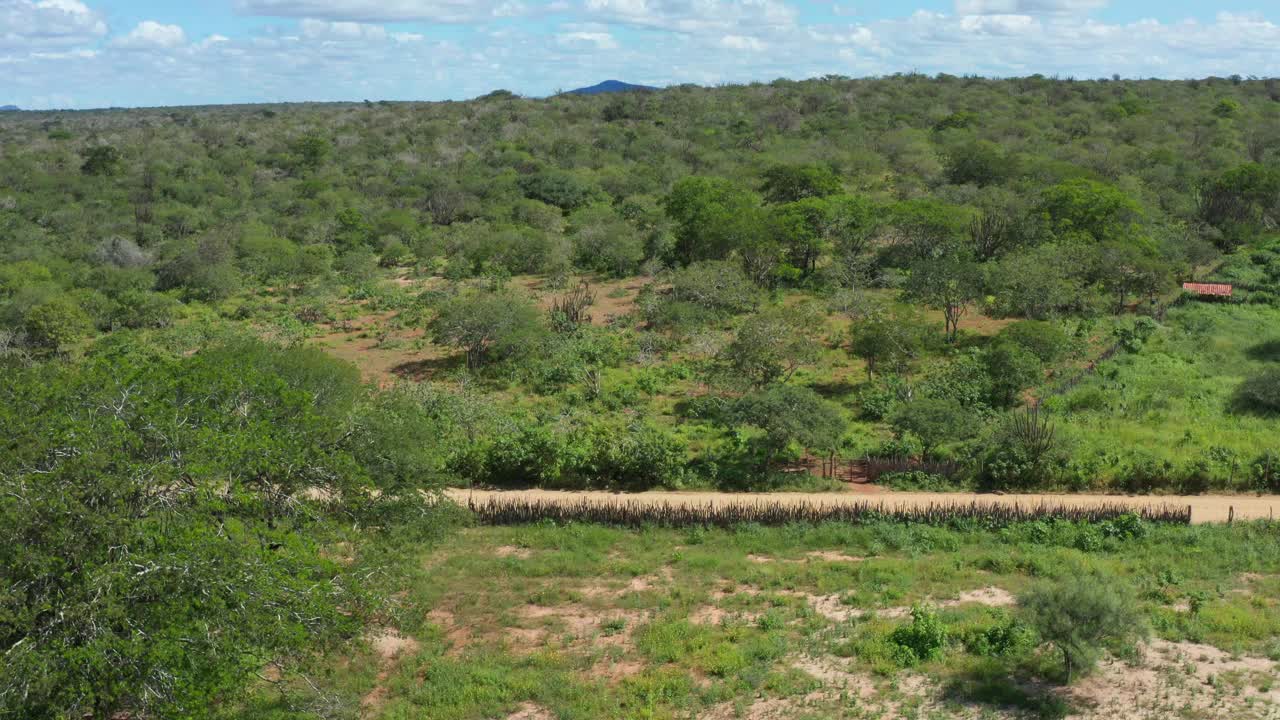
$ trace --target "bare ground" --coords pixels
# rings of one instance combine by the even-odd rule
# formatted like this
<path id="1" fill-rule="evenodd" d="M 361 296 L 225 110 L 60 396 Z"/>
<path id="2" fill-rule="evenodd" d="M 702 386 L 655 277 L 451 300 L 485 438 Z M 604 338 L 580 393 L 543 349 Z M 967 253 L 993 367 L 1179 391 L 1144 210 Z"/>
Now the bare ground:
<path id="1" fill-rule="evenodd" d="M 534 489 L 506 491 L 455 489 L 447 491 L 454 500 L 465 503 L 469 498 L 482 501 L 492 498 L 521 498 L 549 502 L 579 502 L 583 500 L 661 504 L 725 505 L 763 503 L 804 503 L 830 505 L 877 502 L 889 507 L 919 507 L 941 504 L 998 503 L 1028 507 L 1044 505 L 1066 507 L 1082 507 L 1122 505 L 1136 509 L 1165 506 L 1191 506 L 1193 524 L 1226 522 L 1230 517 L 1242 520 L 1280 518 L 1280 496 L 1268 495 L 1133 496 L 1086 494 L 1002 494 L 897 492 L 865 485 L 857 492 L 809 493 L 757 493 L 671 492 L 661 491 L 627 494 L 598 491 L 555 491 Z"/>

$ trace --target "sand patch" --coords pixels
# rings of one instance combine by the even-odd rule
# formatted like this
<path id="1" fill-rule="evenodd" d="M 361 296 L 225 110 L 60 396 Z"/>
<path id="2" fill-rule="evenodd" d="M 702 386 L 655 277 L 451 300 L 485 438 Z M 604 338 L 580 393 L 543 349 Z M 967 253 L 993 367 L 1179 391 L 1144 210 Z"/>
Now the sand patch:
<path id="1" fill-rule="evenodd" d="M 367 710 L 375 710 L 383 704 L 389 692 L 384 684 L 399 661 L 406 656 L 416 653 L 420 648 L 420 643 L 414 638 L 400 635 L 396 628 L 386 628 L 370 636 L 368 642 L 379 658 L 381 667 L 376 679 L 375 687 L 361 699 L 361 707 Z"/>
<path id="2" fill-rule="evenodd" d="M 533 553 L 531 549 L 508 545 L 506 546 L 500 546 L 494 549 L 494 555 L 499 558 L 505 558 L 528 559 L 532 557 Z"/>
<path id="3" fill-rule="evenodd" d="M 861 562 L 865 561 L 866 557 L 848 555 L 837 551 L 813 551 L 806 554 L 806 557 L 814 560 L 828 562 L 851 563 Z"/>
<path id="4" fill-rule="evenodd" d="M 689 614 L 688 619 L 692 623 L 704 625 L 721 625 L 733 621 L 753 623 L 761 617 L 760 613 L 747 611 L 731 610 L 711 605 L 706 605 L 698 608 Z"/>
<path id="5" fill-rule="evenodd" d="M 1280 716 L 1280 685 L 1275 663 L 1263 658 L 1249 657 L 1236 658 L 1212 646 L 1156 640 L 1143 647 L 1141 663 L 1135 666 L 1116 660 L 1105 660 L 1094 673 L 1063 692 L 1082 712 L 1077 717 L 1093 720 L 1135 717 L 1218 717 L 1236 720 L 1272 720 Z"/>
<path id="6" fill-rule="evenodd" d="M 815 612 L 833 621 L 842 622 L 852 619 L 875 616 L 880 618 L 893 619 L 909 617 L 911 612 L 911 606 L 901 606 L 873 609 L 856 608 L 843 603 L 839 594 L 821 596 L 804 593 L 793 593 L 804 598 Z M 1016 598 L 1009 592 L 997 587 L 992 586 L 962 593 L 958 598 L 936 603 L 924 602 L 940 608 L 947 608 L 967 604 L 978 604 L 994 607 L 1008 607 L 1016 604 Z"/>
<path id="7" fill-rule="evenodd" d="M 798 669 L 822 683 L 824 690 L 849 693 L 860 697 L 875 693 L 875 685 L 872 678 L 868 675 L 848 671 L 849 661 L 829 656 L 802 657 L 791 664 L 793 668 Z"/>
<path id="8" fill-rule="evenodd" d="M 516 711 L 507 717 L 507 720 L 555 720 L 555 715 L 551 711 L 544 707 L 531 703 L 523 703 Z"/>

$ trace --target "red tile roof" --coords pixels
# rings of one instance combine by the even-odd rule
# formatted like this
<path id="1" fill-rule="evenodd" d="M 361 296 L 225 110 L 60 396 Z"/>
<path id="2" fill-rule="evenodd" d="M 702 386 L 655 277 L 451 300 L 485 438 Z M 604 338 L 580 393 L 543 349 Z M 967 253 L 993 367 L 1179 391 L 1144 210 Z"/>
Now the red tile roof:
<path id="1" fill-rule="evenodd" d="M 1231 297 L 1233 292 L 1233 286 L 1229 284 L 1199 283 L 1192 283 L 1188 282 L 1183 284 L 1183 289 L 1200 295 L 1221 296 Z"/>

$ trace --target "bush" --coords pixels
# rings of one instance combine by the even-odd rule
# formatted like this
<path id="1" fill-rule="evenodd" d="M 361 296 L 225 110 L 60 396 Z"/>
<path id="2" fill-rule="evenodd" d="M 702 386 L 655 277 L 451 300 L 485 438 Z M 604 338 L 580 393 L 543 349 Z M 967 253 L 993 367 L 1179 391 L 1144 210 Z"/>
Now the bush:
<path id="1" fill-rule="evenodd" d="M 1103 649 L 1108 648 L 1116 649 L 1121 645 L 1139 638 L 1143 632 L 1142 617 L 1136 607 L 1136 601 L 1129 590 L 1114 580 L 1096 575 L 1091 577 L 1071 577 L 1058 581 L 1041 583 L 1019 597 L 1018 602 L 1027 619 L 1028 624 L 1036 630 L 1042 640 L 1054 646 L 1062 656 L 1065 679 L 1068 685 L 1081 673 L 1092 669 Z"/>
<path id="2" fill-rule="evenodd" d="M 1055 427 L 1040 411 L 1032 409 L 1009 416 L 989 441 L 982 458 L 980 475 L 983 485 L 989 489 L 1028 489 L 1052 484 L 1060 477 L 1069 459 L 1069 454 L 1057 435 Z"/>
<path id="3" fill-rule="evenodd" d="M 1049 321 L 1023 320 L 1012 324 L 1003 329 L 998 336 L 1000 339 L 1010 341 L 1024 348 L 1045 363 L 1054 363 L 1071 354 L 1074 349 L 1075 341 L 1060 325 Z"/>
<path id="4" fill-rule="evenodd" d="M 1235 402 L 1238 408 L 1248 411 L 1264 414 L 1271 414 L 1280 413 L 1280 368 L 1269 368 L 1248 378 L 1238 388 L 1235 395 Z"/>
<path id="5" fill-rule="evenodd" d="M 900 407 L 890 419 L 899 437 L 908 432 L 920 440 L 924 455 L 930 455 L 943 443 L 969 439 L 976 433 L 977 427 L 973 413 L 952 400 L 935 398 L 919 398 Z"/>
<path id="6" fill-rule="evenodd" d="M 912 622 L 895 629 L 890 636 L 890 642 L 903 650 L 896 656 L 902 665 L 908 667 L 940 658 L 944 652 L 948 639 L 948 629 L 939 618 L 934 609 L 915 605 L 911 610 Z"/>

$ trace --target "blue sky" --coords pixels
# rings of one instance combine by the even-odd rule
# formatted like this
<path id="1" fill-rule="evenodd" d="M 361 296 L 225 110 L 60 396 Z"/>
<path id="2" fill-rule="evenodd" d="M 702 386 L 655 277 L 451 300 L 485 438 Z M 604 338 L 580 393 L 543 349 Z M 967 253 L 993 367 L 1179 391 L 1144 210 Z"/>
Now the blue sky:
<path id="1" fill-rule="evenodd" d="M 1280 4 L 1273 0 L 1233 0 L 1231 5 L 1183 0 L 837 0 L 351 0 L 0 0 L 0 102 L 35 109 L 361 99 L 425 100 L 464 99 L 502 87 L 525 95 L 542 95 L 611 78 L 652 84 L 745 82 L 835 74 L 861 76 L 908 71 L 961 74 L 1159 77 L 1280 76 Z"/>

